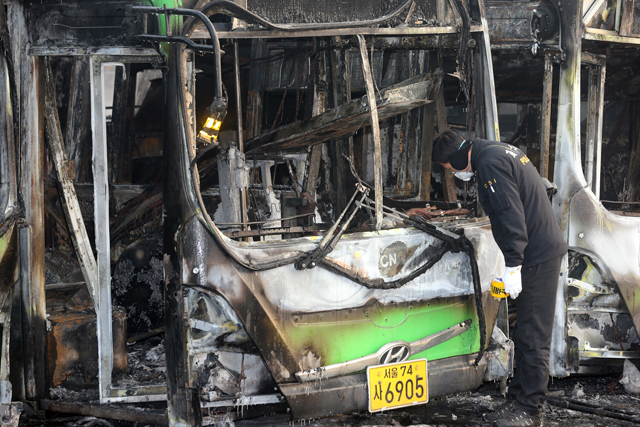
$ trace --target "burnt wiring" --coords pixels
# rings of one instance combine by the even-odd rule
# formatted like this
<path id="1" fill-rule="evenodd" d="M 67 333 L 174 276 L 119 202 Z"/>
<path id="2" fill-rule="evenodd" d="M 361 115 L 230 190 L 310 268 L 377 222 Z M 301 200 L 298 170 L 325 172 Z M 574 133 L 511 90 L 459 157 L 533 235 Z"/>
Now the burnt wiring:
<path id="1" fill-rule="evenodd" d="M 444 255 L 451 250 L 451 246 L 447 242 L 434 254 L 429 256 L 426 262 L 409 274 L 399 279 L 387 282 L 382 279 L 373 280 L 344 267 L 344 265 L 330 258 L 326 258 L 320 261 L 323 266 L 361 285 L 370 289 L 380 289 L 384 290 L 393 289 L 397 289 L 401 287 L 423 274 L 441 260 Z M 429 252 L 428 248 L 425 252 Z"/>
<path id="2" fill-rule="evenodd" d="M 461 21 L 458 59 L 458 71 L 461 88 L 465 97 L 466 103 L 470 102 L 469 90 L 470 70 L 470 62 L 468 52 L 468 42 L 470 35 L 470 29 L 471 19 L 467 9 L 461 0 L 450 0 L 453 9 L 456 13 Z"/>
<path id="3" fill-rule="evenodd" d="M 300 261 L 295 264 L 296 269 L 301 270 L 314 268 L 321 259 L 334 250 L 338 242 L 359 209 L 362 205 L 362 201 L 368 196 L 369 189 L 359 185 L 356 191 L 338 219 L 327 233 L 319 245 L 314 250 L 310 252 Z M 350 209 L 351 212 L 349 216 L 340 227 L 340 224 Z M 362 195 L 359 201 L 355 202 L 356 196 L 360 193 Z"/>

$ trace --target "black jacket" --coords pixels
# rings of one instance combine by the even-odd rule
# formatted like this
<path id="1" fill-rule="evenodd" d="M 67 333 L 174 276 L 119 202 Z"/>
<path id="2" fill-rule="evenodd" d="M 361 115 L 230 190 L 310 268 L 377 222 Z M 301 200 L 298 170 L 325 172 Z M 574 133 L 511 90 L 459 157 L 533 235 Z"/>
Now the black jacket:
<path id="1" fill-rule="evenodd" d="M 561 231 L 548 198 L 544 184 L 536 169 L 522 151 L 508 144 L 491 141 L 476 139 L 472 145 L 471 165 L 477 176 L 479 201 L 491 222 L 493 235 L 505 258 L 506 266 L 512 267 L 517 266 L 530 267 L 558 256 L 567 251 L 568 247 L 562 236 Z"/>

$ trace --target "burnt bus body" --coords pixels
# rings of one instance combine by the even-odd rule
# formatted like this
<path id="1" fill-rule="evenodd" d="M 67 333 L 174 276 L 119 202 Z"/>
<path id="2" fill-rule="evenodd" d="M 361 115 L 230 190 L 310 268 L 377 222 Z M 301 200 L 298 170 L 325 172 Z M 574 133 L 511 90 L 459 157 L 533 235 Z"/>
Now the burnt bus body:
<path id="1" fill-rule="evenodd" d="M 373 201 L 368 198 L 369 189 L 358 184 L 342 189 L 352 201 L 338 220 L 339 227 L 311 236 L 239 243 L 227 237 L 217 227 L 197 193 L 188 142 L 193 139 L 193 130 L 183 125 L 186 108 L 178 102 L 184 98 L 179 82 L 185 80 L 178 67 L 184 60 L 179 46 L 174 47 L 168 59 L 169 66 L 165 79 L 165 144 L 163 148 L 165 196 L 165 253 L 170 254 L 171 266 L 165 264 L 167 306 L 197 314 L 200 330 L 190 316 L 188 325 L 180 326 L 178 318 L 167 320 L 175 335 L 167 338 L 167 360 L 183 358 L 186 353 L 192 354 L 190 367 L 169 376 L 169 390 L 183 378 L 233 378 L 241 369 L 242 361 L 261 359 L 266 369 L 253 371 L 254 401 L 273 399 L 273 385 L 282 393 L 296 420 L 367 409 L 368 401 L 366 367 L 378 364 L 387 349 L 399 355 L 390 362 L 427 357 L 428 363 L 428 396 L 434 397 L 477 387 L 485 374 L 486 358 L 478 358 L 495 323 L 500 302 L 488 294 L 490 280 L 504 266 L 485 220 L 468 225 L 458 221 L 447 230 L 433 226 L 422 230 L 413 227 L 342 234 L 341 227 L 354 211 L 353 200 L 366 202 L 375 210 Z M 337 106 L 259 140 L 249 139 L 246 143 L 246 160 L 256 151 L 258 155 L 281 154 L 283 149 L 295 150 L 320 143 L 349 134 L 350 115 L 356 116 L 359 127 L 367 124 L 369 112 L 363 114 L 355 109 L 366 102 L 358 100 L 352 108 Z M 401 95 L 386 88 L 377 100 L 380 116 L 411 103 L 411 96 L 397 101 Z M 193 375 L 194 367 L 211 367 L 211 356 L 199 348 L 217 348 L 232 375 L 221 375 L 219 366 L 206 375 Z M 431 85 L 419 103 L 433 103 L 442 76 L 437 71 L 421 79 Z M 218 389 L 209 393 L 203 408 L 217 407 L 225 397 Z M 241 353 L 235 348 L 246 335 L 254 346 L 253 352 Z M 207 328 L 206 324 L 234 324 L 232 331 Z M 473 267 L 462 241 L 469 242 L 475 251 Z M 228 380 L 224 385 L 238 391 L 244 385 Z M 222 223 L 235 223 L 227 209 Z M 176 401 L 176 414 L 187 397 Z M 326 129 L 307 130 L 315 123 Z M 396 87 L 420 83 L 396 82 Z M 236 156 L 236 170 L 243 168 Z M 185 341 L 184 327 L 191 331 Z M 472 271 L 476 272 L 477 282 L 475 287 Z M 483 301 L 478 312 L 476 301 Z"/>

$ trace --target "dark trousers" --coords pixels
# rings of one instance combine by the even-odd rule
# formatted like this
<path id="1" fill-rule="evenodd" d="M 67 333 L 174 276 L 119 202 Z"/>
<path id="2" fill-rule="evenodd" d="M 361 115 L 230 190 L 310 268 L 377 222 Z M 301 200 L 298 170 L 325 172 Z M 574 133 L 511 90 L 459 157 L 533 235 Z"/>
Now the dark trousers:
<path id="1" fill-rule="evenodd" d="M 522 269 L 522 291 L 516 300 L 517 308 L 516 324 L 513 334 L 513 338 L 515 345 L 515 373 L 508 389 L 509 396 L 514 399 L 521 408 L 535 414 L 539 413 L 547 388 L 549 377 L 549 357 L 555 309 L 557 287 L 562 256 Z"/>

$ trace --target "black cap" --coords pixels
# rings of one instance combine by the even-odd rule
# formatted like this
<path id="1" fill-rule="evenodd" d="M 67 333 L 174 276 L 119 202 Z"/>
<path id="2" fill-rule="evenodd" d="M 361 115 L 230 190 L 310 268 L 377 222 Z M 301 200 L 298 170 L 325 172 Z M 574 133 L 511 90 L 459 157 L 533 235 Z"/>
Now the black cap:
<path id="1" fill-rule="evenodd" d="M 458 150 L 452 153 L 449 158 L 449 162 L 454 169 L 458 170 L 462 170 L 466 169 L 469 163 L 469 159 L 468 154 L 471 147 L 471 142 L 465 140 L 461 145 Z"/>

